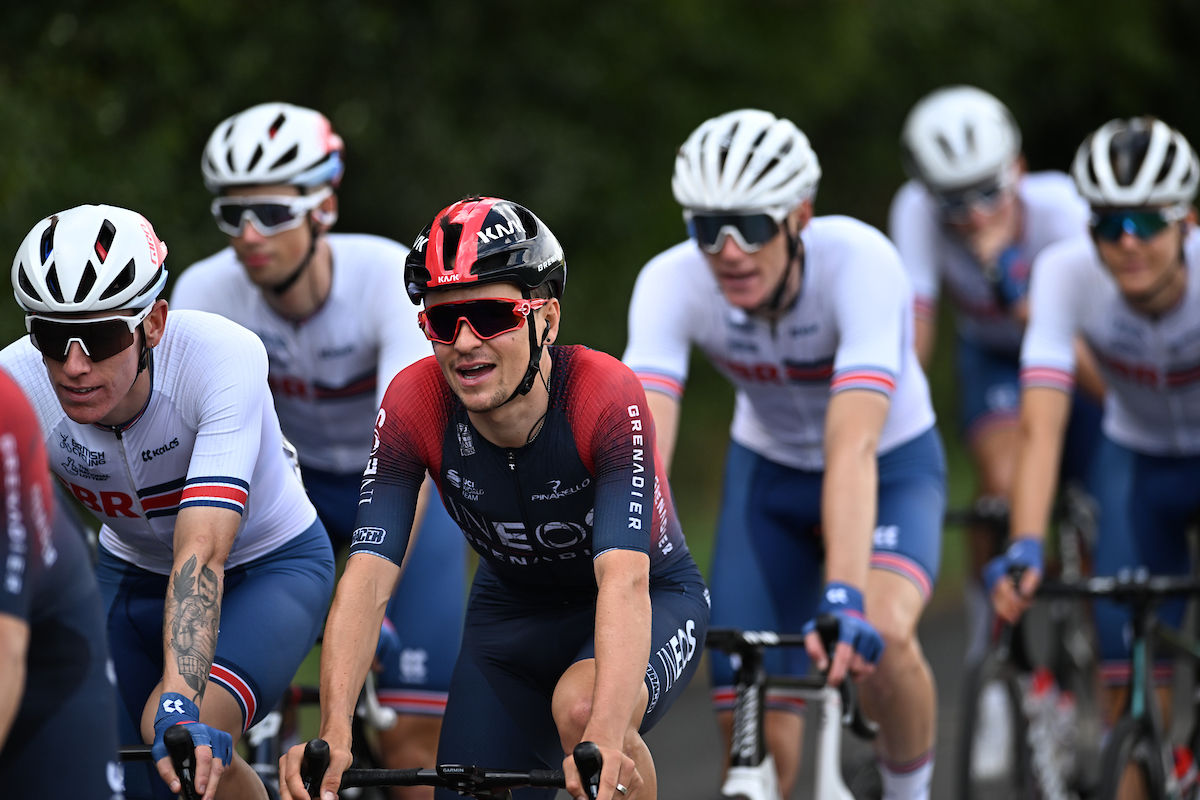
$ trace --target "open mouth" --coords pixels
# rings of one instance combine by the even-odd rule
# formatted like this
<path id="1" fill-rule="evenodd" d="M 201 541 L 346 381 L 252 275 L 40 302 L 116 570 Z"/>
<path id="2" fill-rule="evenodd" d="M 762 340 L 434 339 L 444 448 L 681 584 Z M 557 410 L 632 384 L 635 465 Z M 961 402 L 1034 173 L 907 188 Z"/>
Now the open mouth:
<path id="1" fill-rule="evenodd" d="M 465 384 L 478 383 L 495 369 L 495 365 L 489 364 L 478 364 L 465 367 L 457 367 L 456 371 Z"/>

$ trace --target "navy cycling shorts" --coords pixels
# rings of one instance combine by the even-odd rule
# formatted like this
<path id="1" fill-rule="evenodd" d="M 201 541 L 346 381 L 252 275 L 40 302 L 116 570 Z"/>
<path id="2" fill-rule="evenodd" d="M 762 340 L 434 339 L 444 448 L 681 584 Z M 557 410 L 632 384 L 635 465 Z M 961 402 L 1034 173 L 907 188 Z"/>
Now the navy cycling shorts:
<path id="1" fill-rule="evenodd" d="M 777 464 L 736 443 L 731 443 L 726 462 L 722 507 L 714 550 L 710 584 L 713 606 L 711 626 L 796 633 L 814 616 L 823 588 L 824 545 L 819 530 L 823 472 L 796 469 Z M 940 438 L 935 427 L 878 458 L 878 508 L 871 567 L 894 572 L 908 578 L 926 601 L 931 596 L 940 564 L 941 532 L 945 506 L 945 464 Z M 714 651 L 710 655 L 714 705 L 719 711 L 733 708 L 734 670 L 727 655 Z M 807 673 L 810 663 L 803 648 L 777 648 L 766 651 L 768 673 L 801 676 Z M 802 704 L 780 692 L 769 697 L 769 707 L 800 712 Z"/>
<path id="2" fill-rule="evenodd" d="M 1097 538 L 1093 571 L 1097 575 L 1114 575 L 1123 568 L 1146 567 L 1151 574 L 1188 575 L 1191 568 L 1186 532 L 1188 524 L 1200 510 L 1200 456 L 1181 457 L 1144 455 L 1134 452 L 1103 435 L 1094 467 L 1092 484 L 1099 507 Z M 1094 610 L 1100 651 L 1102 680 L 1109 685 L 1128 685 L 1130 677 L 1129 654 L 1130 611 L 1128 605 L 1097 599 Z M 1161 605 L 1157 612 L 1165 623 L 1176 626 L 1183 622 L 1186 598 L 1177 598 Z M 1165 683 L 1170 677 L 1169 661 L 1156 665 L 1156 677 Z"/>
<path id="3" fill-rule="evenodd" d="M 232 693 L 243 711 L 243 732 L 271 712 L 320 634 L 334 584 L 334 561 L 328 537 L 319 520 L 301 534 L 258 559 L 226 570 L 218 642 L 209 680 Z M 97 575 L 105 608 L 110 645 L 116 670 L 121 706 L 117 714 L 122 744 L 141 744 L 140 724 L 145 703 L 163 675 L 163 616 L 168 577 L 141 569 L 120 559 L 101 547 Z M 152 765 L 128 764 L 126 770 L 128 797 L 172 797 Z"/>
<path id="4" fill-rule="evenodd" d="M 383 665 L 383 672 L 376 676 L 380 703 L 402 714 L 438 716 L 444 712 L 449 684 L 459 649 L 466 596 L 466 539 L 436 496 L 432 496 L 417 536 L 411 546 L 403 576 L 385 611 L 400 639 L 400 653 Z M 306 490 L 337 549 L 350 542 L 358 506 L 361 474 L 331 474 L 302 466 Z"/>
<path id="5" fill-rule="evenodd" d="M 454 672 L 438 750 L 438 762 L 519 769 L 560 769 L 564 755 L 551 709 L 552 695 L 561 676 L 575 662 L 594 657 L 594 598 L 556 594 L 552 591 L 514 590 L 481 565 L 477 572 L 468 605 L 461 652 Z M 651 654 L 645 681 L 650 695 L 640 731 L 646 732 L 664 715 L 690 681 L 702 654 L 709 615 L 707 591 L 697 568 L 685 558 L 672 573 L 651 579 L 652 624 Z M 556 789 L 514 791 L 514 798 L 554 798 Z M 438 800 L 456 798 L 456 793 L 438 789 Z"/>

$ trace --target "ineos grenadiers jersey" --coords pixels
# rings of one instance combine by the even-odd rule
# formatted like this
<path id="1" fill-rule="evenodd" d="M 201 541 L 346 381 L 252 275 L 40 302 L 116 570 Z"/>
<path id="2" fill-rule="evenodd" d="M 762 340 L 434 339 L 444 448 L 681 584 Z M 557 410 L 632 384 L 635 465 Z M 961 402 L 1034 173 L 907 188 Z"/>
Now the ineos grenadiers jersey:
<path id="1" fill-rule="evenodd" d="M 1136 452 L 1150 455 L 1193 456 L 1200 454 L 1200 232 L 1192 228 L 1183 245 L 1183 255 L 1188 277 L 1184 296 L 1176 307 L 1156 320 L 1135 312 L 1124 300 L 1113 278 L 1099 259 L 1093 241 L 1085 235 L 1049 248 L 1037 261 L 1031 288 L 1030 322 L 1021 353 L 1022 387 L 1040 386 L 1072 391 L 1075 362 L 1073 337 L 1081 334 L 1096 357 L 1107 384 L 1103 430 L 1110 439 Z"/>
<path id="2" fill-rule="evenodd" d="M 878 230 L 846 216 L 814 217 L 801 233 L 804 253 L 801 293 L 792 308 L 773 324 L 727 303 L 699 247 L 690 239 L 659 255 L 644 267 L 636 283 L 629 313 L 629 342 L 623 358 L 648 389 L 681 398 L 688 370 L 689 348 L 694 343 L 737 388 L 731 435 L 734 441 L 778 464 L 805 470 L 823 470 L 825 417 L 831 394 L 849 389 L 868 389 L 885 393 L 891 400 L 878 451 L 884 453 L 927 431 L 935 422 L 927 383 L 913 351 L 911 291 L 894 247 Z"/>
<path id="3" fill-rule="evenodd" d="M 267 357 L 260 342 L 251 332 L 217 315 L 194 311 L 171 311 L 162 340 L 152 351 L 152 391 L 145 409 L 118 430 L 106 426 L 75 423 L 66 416 L 51 385 L 42 357 L 26 336 L 0 351 L 0 363 L 24 390 L 38 414 L 52 470 L 101 522 L 100 543 L 114 555 L 148 571 L 168 575 L 173 565 L 173 534 L 178 511 L 196 505 L 236 510 L 243 518 L 226 563 L 231 568 L 270 552 L 308 528 L 317 516 L 283 450 L 281 434 L 267 383 Z"/>
<path id="4" fill-rule="evenodd" d="M 417 310 L 408 302 L 403 283 L 403 264 L 408 250 L 396 242 L 372 235 L 328 234 L 333 266 L 331 294 L 314 314 L 299 324 L 281 317 L 266 304 L 261 289 L 252 283 L 230 247 L 188 268 L 179 278 L 171 298 L 171 308 L 191 308 L 220 314 L 256 332 L 266 348 L 270 365 L 270 382 L 282 430 L 298 451 L 301 465 L 339 474 L 358 473 L 371 446 L 373 420 L 387 386 L 400 369 L 431 353 L 431 347 L 417 325 Z"/>
<path id="5" fill-rule="evenodd" d="M 900 253 L 914 290 L 916 314 L 931 319 L 943 281 L 955 309 L 957 329 L 962 337 L 992 352 L 1016 356 L 1020 348 L 1023 330 L 1019 321 L 997 303 L 993 290 L 980 265 L 963 244 L 940 220 L 937 202 L 919 182 L 910 180 L 897 192 L 890 210 L 889 233 Z M 1050 244 L 1085 233 L 1089 210 L 1086 203 L 1079 197 L 1069 176 L 1061 172 L 1049 171 L 1025 175 L 1018 185 L 1018 196 L 1023 207 L 1022 228 L 1019 246 L 1020 257 L 1012 269 L 1026 274 L 1037 255 Z"/>
<path id="6" fill-rule="evenodd" d="M 370 552 L 401 564 L 422 480 L 427 469 L 436 482 L 444 505 L 492 573 L 515 583 L 595 593 L 593 558 L 611 549 L 628 549 L 649 553 L 651 581 L 688 553 L 654 442 L 654 431 L 642 388 L 633 374 L 612 357 L 580 346 L 550 347 L 553 365 L 549 385 L 549 406 L 544 423 L 532 442 L 518 449 L 497 447 L 478 433 L 432 356 L 402 371 L 389 388 L 377 418 L 374 448 L 365 470 L 351 555 Z"/>

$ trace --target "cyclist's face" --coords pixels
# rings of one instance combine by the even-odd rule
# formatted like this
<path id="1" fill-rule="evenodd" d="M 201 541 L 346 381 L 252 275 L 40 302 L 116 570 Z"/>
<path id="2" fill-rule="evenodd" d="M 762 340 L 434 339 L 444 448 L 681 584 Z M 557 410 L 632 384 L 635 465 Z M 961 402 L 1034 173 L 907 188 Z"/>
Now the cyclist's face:
<path id="1" fill-rule="evenodd" d="M 524 377 L 530 359 L 529 324 L 536 324 L 537 338 L 540 342 L 549 325 L 546 344 L 555 341 L 558 325 L 559 306 L 557 300 L 552 300 L 540 309 L 530 312 L 524 326 L 487 340 L 480 340 L 468 324 L 460 323 L 454 344 L 433 343 L 434 354 L 449 385 L 469 411 L 477 413 L 492 411 L 509 399 Z M 515 284 L 493 284 L 434 292 L 426 296 L 426 306 L 489 297 L 521 299 L 521 291 Z"/>
<path id="2" fill-rule="evenodd" d="M 1116 282 L 1121 293 L 1132 303 L 1154 302 L 1155 296 L 1171 283 L 1173 276 L 1180 272 L 1182 253 L 1181 249 L 1187 222 L 1179 222 L 1168 226 L 1148 239 L 1142 239 L 1129 232 L 1123 232 L 1118 240 L 1114 242 L 1098 237 L 1093 238 L 1101 260 Z"/>
<path id="3" fill-rule="evenodd" d="M 260 232 L 251 219 L 247 219 L 240 236 L 230 236 L 230 242 L 238 259 L 244 267 L 249 278 L 257 285 L 265 287 L 276 286 L 289 277 L 307 254 L 311 245 L 312 230 L 309 220 L 295 228 L 283 231 L 272 236 L 265 236 Z M 252 197 L 257 196 L 299 196 L 299 188 L 288 185 L 235 187 L 228 190 L 228 196 Z"/>
<path id="4" fill-rule="evenodd" d="M 777 288 L 784 275 L 788 260 L 788 246 L 787 235 L 781 225 L 780 231 L 757 251 L 749 253 L 742 250 L 733 236 L 725 236 L 721 250 L 717 254 L 703 253 L 726 300 L 737 307 L 749 310 L 759 308 Z M 797 235 L 812 216 L 812 203 L 806 200 L 788 216 L 787 226 Z"/>
<path id="5" fill-rule="evenodd" d="M 137 414 L 146 401 L 149 388 L 148 373 L 144 373 L 145 380 L 135 388 L 135 381 L 139 378 L 137 368 L 141 352 L 143 331 L 150 346 L 155 346 L 161 338 L 167 314 L 167 302 L 158 300 L 154 309 L 144 320 L 141 331 L 136 332 L 134 345 L 109 358 L 94 363 L 76 342 L 71 344 L 66 361 L 60 362 L 47 358 L 43 359 L 54 391 L 65 413 L 72 421 L 82 424 L 96 423 L 114 425 L 126 422 Z M 80 319 L 111 316 L 113 311 L 77 315 Z"/>

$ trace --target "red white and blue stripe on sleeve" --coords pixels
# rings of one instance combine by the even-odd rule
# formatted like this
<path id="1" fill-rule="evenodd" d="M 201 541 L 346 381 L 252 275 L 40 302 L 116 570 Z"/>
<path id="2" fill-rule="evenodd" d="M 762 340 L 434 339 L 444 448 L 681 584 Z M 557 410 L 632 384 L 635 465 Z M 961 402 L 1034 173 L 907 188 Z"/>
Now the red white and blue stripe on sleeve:
<path id="1" fill-rule="evenodd" d="M 244 514 L 248 495 L 249 483 L 241 479 L 232 477 L 200 477 L 187 479 L 179 505 L 179 510 L 195 506 L 203 506 L 225 508 L 236 512 L 240 515 Z"/>
<path id="2" fill-rule="evenodd" d="M 642 384 L 644 391 L 655 391 L 669 396 L 676 400 L 681 399 L 684 389 L 684 382 L 676 376 L 665 373 L 643 370 L 635 370 L 636 375 Z"/>
<path id="3" fill-rule="evenodd" d="M 874 367 L 864 367 L 854 366 L 840 369 L 834 372 L 831 384 L 831 394 L 851 389 L 865 389 L 880 392 L 891 397 L 896 387 L 896 378 L 892 372 Z"/>
<path id="4" fill-rule="evenodd" d="M 1020 384 L 1022 389 L 1036 387 L 1057 389 L 1068 393 L 1072 392 L 1075 384 L 1074 376 L 1070 371 L 1055 367 L 1037 365 L 1024 367 L 1020 371 Z"/>

